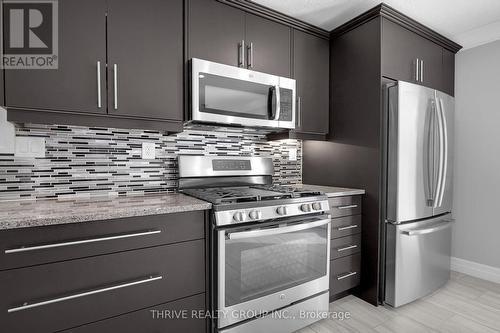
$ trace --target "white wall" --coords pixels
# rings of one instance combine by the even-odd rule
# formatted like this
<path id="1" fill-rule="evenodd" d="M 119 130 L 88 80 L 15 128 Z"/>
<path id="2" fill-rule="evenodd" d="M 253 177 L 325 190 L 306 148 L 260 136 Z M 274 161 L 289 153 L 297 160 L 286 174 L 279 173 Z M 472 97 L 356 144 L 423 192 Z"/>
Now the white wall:
<path id="1" fill-rule="evenodd" d="M 456 69 L 455 94 L 456 98 L 454 200 L 454 214 L 456 221 L 454 228 L 452 256 L 477 263 L 500 268 L 500 40 L 458 53 L 456 57 Z"/>

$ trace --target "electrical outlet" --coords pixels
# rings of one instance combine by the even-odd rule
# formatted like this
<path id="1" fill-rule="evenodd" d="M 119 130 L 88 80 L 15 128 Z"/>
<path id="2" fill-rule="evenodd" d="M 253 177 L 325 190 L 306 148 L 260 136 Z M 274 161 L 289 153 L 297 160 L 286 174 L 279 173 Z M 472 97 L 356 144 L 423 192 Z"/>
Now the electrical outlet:
<path id="1" fill-rule="evenodd" d="M 297 149 L 295 148 L 291 148 L 288 150 L 289 154 L 289 161 L 296 161 L 297 159 Z"/>
<path id="2" fill-rule="evenodd" d="M 143 142 L 142 145 L 142 159 L 155 159 L 155 143 L 147 142 Z"/>
<path id="3" fill-rule="evenodd" d="M 45 138 L 41 137 L 22 137 L 20 136 L 15 138 L 15 157 L 41 158 L 45 157 Z"/>

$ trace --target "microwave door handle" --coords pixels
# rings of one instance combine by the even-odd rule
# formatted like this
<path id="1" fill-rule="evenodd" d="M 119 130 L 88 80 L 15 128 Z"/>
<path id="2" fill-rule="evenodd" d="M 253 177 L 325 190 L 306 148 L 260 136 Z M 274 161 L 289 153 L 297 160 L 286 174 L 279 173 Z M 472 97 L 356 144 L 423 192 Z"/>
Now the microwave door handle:
<path id="1" fill-rule="evenodd" d="M 278 85 L 276 85 L 274 89 L 275 90 L 276 98 L 276 110 L 274 118 L 275 121 L 279 120 L 280 116 L 280 89 Z"/>
<path id="2" fill-rule="evenodd" d="M 261 229 L 241 232 L 227 233 L 227 238 L 231 240 L 244 239 L 259 237 L 268 236 L 298 231 L 309 229 L 327 224 L 330 222 L 330 218 L 317 221 L 290 226 L 284 227 L 278 227 L 270 229 Z"/>

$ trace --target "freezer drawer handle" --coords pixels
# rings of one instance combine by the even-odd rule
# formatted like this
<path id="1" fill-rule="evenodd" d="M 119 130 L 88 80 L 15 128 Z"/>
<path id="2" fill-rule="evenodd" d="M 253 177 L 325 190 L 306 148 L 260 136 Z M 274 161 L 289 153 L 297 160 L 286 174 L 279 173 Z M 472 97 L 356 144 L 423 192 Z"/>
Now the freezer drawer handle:
<path id="1" fill-rule="evenodd" d="M 335 208 L 339 209 L 349 209 L 356 208 L 359 206 L 356 204 L 352 204 L 354 205 L 338 206 Z"/>
<path id="2" fill-rule="evenodd" d="M 352 245 L 342 248 L 338 248 L 337 251 L 340 252 L 341 252 L 357 248 L 359 246 L 357 245 Z"/>
<path id="3" fill-rule="evenodd" d="M 402 232 L 404 235 L 413 236 L 421 235 L 426 234 L 437 232 L 448 228 L 453 224 L 454 220 L 446 220 L 445 222 L 437 226 L 436 226 L 429 228 L 424 229 L 406 230 Z"/>
<path id="4" fill-rule="evenodd" d="M 357 272 L 350 272 L 348 273 L 343 275 L 339 275 L 337 276 L 337 280 L 342 280 L 348 278 L 357 274 Z"/>
<path id="5" fill-rule="evenodd" d="M 60 302 L 92 295 L 110 291 L 123 288 L 141 284 L 148 283 L 159 280 L 163 279 L 163 276 L 150 276 L 145 279 L 137 280 L 104 288 L 92 290 L 71 295 L 63 297 L 48 300 L 34 303 L 25 303 L 21 306 L 13 308 L 8 309 L 7 312 L 11 313 L 51 304 Z"/>
<path id="6" fill-rule="evenodd" d="M 342 231 L 356 228 L 359 226 L 356 224 L 354 225 L 353 225 L 342 227 L 338 227 L 337 229 L 338 231 Z"/>
<path id="7" fill-rule="evenodd" d="M 105 241 L 121 239 L 134 237 L 147 236 L 161 233 L 161 230 L 152 230 L 140 232 L 123 234 L 111 236 L 106 236 L 97 238 L 85 239 L 81 240 L 64 242 L 47 244 L 43 245 L 29 246 L 25 246 L 13 249 L 9 249 L 5 250 L 5 254 L 9 254 L 23 252 L 39 250 L 61 247 L 85 244 Z"/>

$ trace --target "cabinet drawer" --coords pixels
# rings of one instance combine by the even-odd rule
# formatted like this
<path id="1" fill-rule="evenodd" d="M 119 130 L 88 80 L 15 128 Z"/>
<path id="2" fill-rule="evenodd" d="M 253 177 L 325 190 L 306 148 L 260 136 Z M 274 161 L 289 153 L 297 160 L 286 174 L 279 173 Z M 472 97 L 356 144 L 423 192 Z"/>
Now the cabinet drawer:
<path id="1" fill-rule="evenodd" d="M 361 248 L 361 234 L 353 235 L 335 239 L 331 240 L 331 260 L 349 255 L 360 252 Z"/>
<path id="2" fill-rule="evenodd" d="M 146 333 L 169 332 L 196 333 L 202 333 L 207 331 L 207 321 L 201 317 L 201 319 L 193 318 L 192 313 L 204 313 L 205 309 L 205 294 L 201 294 L 172 302 L 163 304 L 146 309 L 137 311 L 124 315 L 109 319 L 86 325 L 81 326 L 77 328 L 64 331 L 66 333 L 108 333 L 112 332 L 129 333 Z M 173 318 L 167 316 L 175 316 L 180 316 Z"/>
<path id="3" fill-rule="evenodd" d="M 360 274 L 361 254 L 355 254 L 350 256 L 345 257 L 331 261 L 330 270 L 330 295 L 334 295 L 352 288 L 356 286 L 360 283 Z"/>
<path id="4" fill-rule="evenodd" d="M 346 196 L 342 197 L 329 198 L 329 202 L 330 208 L 332 218 L 361 214 L 361 196 Z"/>
<path id="5" fill-rule="evenodd" d="M 0 272 L 0 321 L 6 332 L 53 332 L 96 321 L 196 294 L 204 293 L 205 287 L 204 240 L 193 241 L 68 261 Z"/>
<path id="6" fill-rule="evenodd" d="M 110 253 L 204 238 L 204 211 L 199 211 L 192 212 L 136 217 L 111 220 L 29 228 L 0 231 L 0 270 L 9 269 Z"/>
<path id="7" fill-rule="evenodd" d="M 357 215 L 353 216 L 349 216 L 337 218 L 331 220 L 331 238 L 333 239 L 347 236 L 355 234 L 361 233 L 361 215 Z"/>

